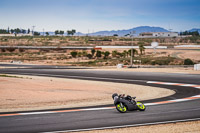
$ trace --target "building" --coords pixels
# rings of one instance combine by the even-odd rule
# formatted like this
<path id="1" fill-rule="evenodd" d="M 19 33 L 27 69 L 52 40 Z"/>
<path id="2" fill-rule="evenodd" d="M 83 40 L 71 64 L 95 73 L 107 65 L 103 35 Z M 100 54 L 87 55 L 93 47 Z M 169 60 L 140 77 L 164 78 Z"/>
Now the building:
<path id="1" fill-rule="evenodd" d="M 178 37 L 179 36 L 178 32 L 142 32 L 144 33 L 140 33 L 139 36 L 140 37 L 145 37 L 143 38 L 148 37 Z"/>
<path id="2" fill-rule="evenodd" d="M 34 35 L 30 32 L 29 34 L 20 34 L 22 33 L 18 34 L 0 34 L 0 37 L 7 36 L 7 37 L 11 36 L 15 37 L 13 36 L 32 36 Z"/>

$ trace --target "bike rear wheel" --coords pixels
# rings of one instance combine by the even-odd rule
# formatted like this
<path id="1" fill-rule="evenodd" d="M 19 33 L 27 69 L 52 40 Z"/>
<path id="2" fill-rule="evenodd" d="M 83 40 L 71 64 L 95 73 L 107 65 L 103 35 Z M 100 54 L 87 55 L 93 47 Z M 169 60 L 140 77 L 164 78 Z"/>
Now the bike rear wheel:
<path id="1" fill-rule="evenodd" d="M 116 105 L 116 109 L 121 113 L 126 113 L 127 111 L 127 107 L 122 104 L 124 103 L 120 103 Z"/>

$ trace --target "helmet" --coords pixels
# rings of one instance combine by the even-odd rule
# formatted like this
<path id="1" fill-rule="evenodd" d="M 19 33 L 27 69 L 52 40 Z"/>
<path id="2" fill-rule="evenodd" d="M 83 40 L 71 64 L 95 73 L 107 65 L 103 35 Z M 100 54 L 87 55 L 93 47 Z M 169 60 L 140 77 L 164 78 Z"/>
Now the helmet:
<path id="1" fill-rule="evenodd" d="M 112 96 L 113 100 L 115 96 L 118 96 L 117 92 L 116 94 L 115 92 Z"/>
<path id="2" fill-rule="evenodd" d="M 129 95 L 127 95 L 127 99 L 130 100 L 132 100 L 132 97 Z"/>

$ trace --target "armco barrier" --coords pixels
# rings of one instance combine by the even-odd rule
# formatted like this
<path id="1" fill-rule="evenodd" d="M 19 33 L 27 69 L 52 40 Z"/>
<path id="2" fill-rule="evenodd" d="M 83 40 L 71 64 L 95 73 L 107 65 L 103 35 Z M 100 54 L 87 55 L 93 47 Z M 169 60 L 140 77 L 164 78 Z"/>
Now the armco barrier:
<path id="1" fill-rule="evenodd" d="M 194 70 L 197 70 L 195 71 L 200 70 L 200 64 L 195 64 L 194 66 Z"/>

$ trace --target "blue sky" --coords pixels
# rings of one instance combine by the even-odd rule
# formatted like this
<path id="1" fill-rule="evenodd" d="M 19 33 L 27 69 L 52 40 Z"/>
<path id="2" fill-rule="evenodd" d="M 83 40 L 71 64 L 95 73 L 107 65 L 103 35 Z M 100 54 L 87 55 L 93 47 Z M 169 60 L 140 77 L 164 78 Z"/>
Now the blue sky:
<path id="1" fill-rule="evenodd" d="M 139 26 L 159 26 L 167 29 L 171 28 L 174 31 L 181 31 L 188 30 L 192 28 L 200 28 L 200 0 L 0 0 L 0 29 L 9 27 L 12 28 L 25 28 L 23 29 L 31 28 L 34 24 L 35 30 L 40 31 L 44 30 L 46 31 L 65 30 L 63 31 L 74 29 L 81 32 L 86 33 L 89 31 L 90 33 L 105 30 L 117 30 L 128 29 L 133 28 Z"/>

